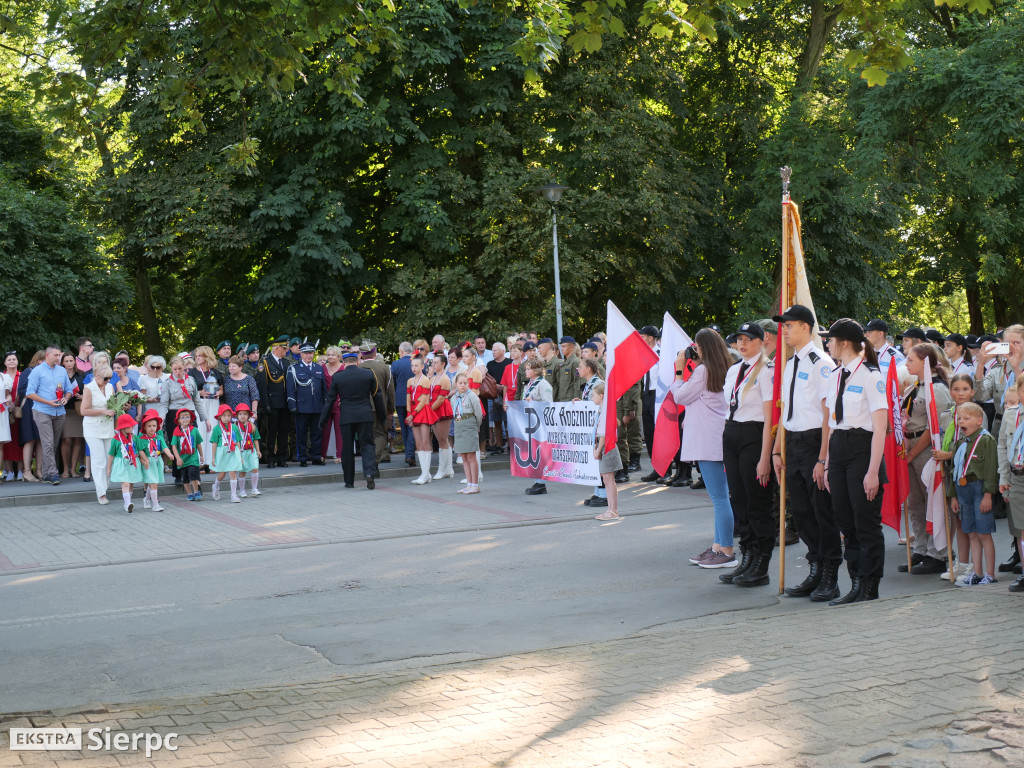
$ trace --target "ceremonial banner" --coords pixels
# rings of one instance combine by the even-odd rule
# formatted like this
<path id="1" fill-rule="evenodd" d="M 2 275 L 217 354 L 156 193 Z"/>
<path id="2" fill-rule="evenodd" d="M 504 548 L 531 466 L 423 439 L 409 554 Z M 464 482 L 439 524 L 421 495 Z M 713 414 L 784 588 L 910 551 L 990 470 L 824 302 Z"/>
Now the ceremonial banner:
<path id="1" fill-rule="evenodd" d="M 924 467 L 921 477 L 922 481 L 928 489 L 928 496 L 926 510 L 927 530 L 932 536 L 935 548 L 940 551 L 946 547 L 947 541 L 944 490 L 942 482 L 941 462 L 930 458 Z M 924 363 L 924 395 L 927 407 L 928 425 L 933 449 L 941 450 L 941 436 L 937 411 L 934 396 L 934 391 L 930 363 L 926 357 Z"/>
<path id="2" fill-rule="evenodd" d="M 594 456 L 596 426 L 600 411 L 594 403 L 582 402 L 553 403 L 530 401 L 515 401 L 510 403 L 507 413 L 512 476 L 559 482 L 596 486 L 601 484 L 599 462 Z"/>
<path id="3" fill-rule="evenodd" d="M 607 453 L 616 448 L 617 438 L 617 422 L 616 405 L 619 399 L 654 366 L 658 364 L 659 358 L 612 302 L 607 302 L 607 338 L 606 355 L 607 369 L 605 398 L 601 407 L 601 413 L 605 423 L 604 433 L 606 437 L 604 452 Z"/>
<path id="4" fill-rule="evenodd" d="M 655 470 L 662 476 L 666 474 L 673 460 L 678 456 L 680 449 L 680 436 L 678 426 L 679 415 L 681 408 L 669 394 L 669 388 L 675 379 L 675 366 L 677 354 L 693 345 L 692 340 L 667 311 L 664 315 L 661 340 L 661 356 L 658 367 L 655 410 L 656 415 L 652 464 Z"/>
<path id="5" fill-rule="evenodd" d="M 886 473 L 889 479 L 883 489 L 882 522 L 899 533 L 901 529 L 901 507 L 909 495 L 909 475 L 903 426 L 897 366 L 891 364 L 887 369 L 886 386 L 889 428 L 886 435 L 884 454 Z"/>

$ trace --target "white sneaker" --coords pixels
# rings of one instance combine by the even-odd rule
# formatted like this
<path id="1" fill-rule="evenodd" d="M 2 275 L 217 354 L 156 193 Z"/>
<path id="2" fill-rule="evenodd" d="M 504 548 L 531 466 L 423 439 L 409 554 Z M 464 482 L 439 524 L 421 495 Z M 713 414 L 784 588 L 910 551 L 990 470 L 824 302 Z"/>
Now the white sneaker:
<path id="1" fill-rule="evenodd" d="M 230 501 L 233 503 L 240 503 L 240 498 L 237 496 L 233 496 Z"/>
<path id="2" fill-rule="evenodd" d="M 15 475 L 13 471 L 8 471 L 6 474 L 5 478 L 7 482 L 10 482 L 15 480 Z"/>
<path id="3" fill-rule="evenodd" d="M 254 497 L 257 497 L 262 495 L 261 491 L 257 489 L 253 489 L 250 495 Z"/>
<path id="4" fill-rule="evenodd" d="M 213 499 L 215 500 L 219 500 L 220 498 L 220 492 L 219 488 L 215 486 L 212 490 L 211 493 Z"/>
<path id="5" fill-rule="evenodd" d="M 247 494 L 245 490 L 239 490 L 238 495 L 241 498 L 246 498 Z"/>
<path id="6" fill-rule="evenodd" d="M 973 565 L 969 563 L 956 562 L 953 567 L 952 580 L 955 581 L 961 577 L 968 573 L 973 573 Z M 949 581 L 950 579 L 950 572 L 946 570 L 940 577 L 941 579 Z"/>
<path id="7" fill-rule="evenodd" d="M 145 509 L 151 509 L 152 505 L 149 497 L 147 495 L 145 498 L 144 496 L 143 507 Z"/>
<path id="8" fill-rule="evenodd" d="M 163 507 L 158 505 L 154 505 L 156 506 L 152 506 L 152 511 L 156 512 L 160 512 L 165 511 Z"/>

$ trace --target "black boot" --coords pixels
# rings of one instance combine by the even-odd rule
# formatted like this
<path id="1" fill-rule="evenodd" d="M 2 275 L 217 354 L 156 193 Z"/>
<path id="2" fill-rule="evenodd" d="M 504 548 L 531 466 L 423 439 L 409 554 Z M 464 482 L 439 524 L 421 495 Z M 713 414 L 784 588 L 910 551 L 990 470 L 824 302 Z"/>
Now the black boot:
<path id="1" fill-rule="evenodd" d="M 766 585 L 770 583 L 770 579 L 768 575 L 768 571 L 772 556 L 772 551 L 768 550 L 758 549 L 752 559 L 751 564 L 745 573 L 734 578 L 732 584 L 744 587 L 753 587 Z"/>
<path id="2" fill-rule="evenodd" d="M 1018 542 L 1015 537 L 1012 542 L 1012 550 L 1009 558 L 998 566 L 998 572 L 1006 573 L 1013 572 L 1014 567 L 1021 563 Z"/>
<path id="3" fill-rule="evenodd" d="M 691 484 L 691 489 L 696 490 L 701 490 L 706 488 L 702 475 L 699 479 Z"/>
<path id="4" fill-rule="evenodd" d="M 639 453 L 630 453 L 628 463 L 626 467 L 626 472 L 641 472 L 640 459 L 641 457 Z"/>
<path id="5" fill-rule="evenodd" d="M 833 600 L 840 596 L 840 592 L 837 581 L 837 576 L 839 567 L 839 563 L 835 562 L 823 562 L 821 565 L 821 575 L 819 584 L 815 590 L 811 593 L 810 598 L 811 602 L 825 602 Z"/>
<path id="6" fill-rule="evenodd" d="M 672 477 L 673 473 L 673 468 L 676 467 L 676 462 L 673 462 L 668 469 L 665 475 L 657 478 L 655 482 L 660 485 L 670 485 L 673 479 Z"/>
<path id="7" fill-rule="evenodd" d="M 641 477 L 641 481 L 646 482 L 662 482 L 662 477 L 656 470 L 652 469 L 650 473 Z"/>
<path id="8" fill-rule="evenodd" d="M 672 487 L 685 487 L 692 484 L 692 464 L 689 462 L 678 462 L 677 466 L 677 470 L 670 483 Z"/>
<path id="9" fill-rule="evenodd" d="M 830 606 L 834 606 L 852 603 L 858 600 L 862 591 L 863 581 L 862 576 L 851 576 L 852 582 L 851 590 L 845 595 L 839 598 L 831 600 L 829 603 Z"/>
<path id="10" fill-rule="evenodd" d="M 740 564 L 733 570 L 728 573 L 719 576 L 721 582 L 728 584 L 733 584 L 735 578 L 745 573 L 750 567 L 756 552 L 756 547 L 741 547 L 741 554 L 742 556 Z"/>
<path id="11" fill-rule="evenodd" d="M 881 578 L 877 576 L 862 577 L 861 591 L 856 600 L 858 602 L 877 600 L 879 597 L 878 588 Z"/>
<path id="12" fill-rule="evenodd" d="M 630 477 L 625 469 L 620 469 L 622 470 L 617 471 L 614 477 L 615 483 L 626 483 L 630 482 Z"/>
<path id="13" fill-rule="evenodd" d="M 822 565 L 820 561 L 811 561 L 809 574 L 801 584 L 785 589 L 785 593 L 791 597 L 809 597 L 817 588 L 821 582 L 822 576 Z"/>

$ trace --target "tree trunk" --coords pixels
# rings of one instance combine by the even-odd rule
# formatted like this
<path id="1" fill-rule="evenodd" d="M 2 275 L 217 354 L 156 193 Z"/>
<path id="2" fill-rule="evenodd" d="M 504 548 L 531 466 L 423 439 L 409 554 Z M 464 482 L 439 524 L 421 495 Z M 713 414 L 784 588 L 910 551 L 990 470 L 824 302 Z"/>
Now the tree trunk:
<path id="1" fill-rule="evenodd" d="M 965 288 L 968 305 L 969 317 L 969 331 L 974 334 L 979 335 L 984 334 L 984 320 L 980 300 L 980 291 L 977 286 Z"/>
<path id="2" fill-rule="evenodd" d="M 811 20 L 796 80 L 796 90 L 801 91 L 810 90 L 820 67 L 823 52 L 838 18 L 841 8 L 827 9 L 823 0 L 812 0 L 811 5 Z"/>
<path id="3" fill-rule="evenodd" d="M 158 321 L 153 300 L 147 265 L 144 257 L 138 253 L 135 257 L 135 266 L 134 273 L 138 307 L 144 335 L 144 350 L 146 354 L 162 354 L 163 348 Z"/>

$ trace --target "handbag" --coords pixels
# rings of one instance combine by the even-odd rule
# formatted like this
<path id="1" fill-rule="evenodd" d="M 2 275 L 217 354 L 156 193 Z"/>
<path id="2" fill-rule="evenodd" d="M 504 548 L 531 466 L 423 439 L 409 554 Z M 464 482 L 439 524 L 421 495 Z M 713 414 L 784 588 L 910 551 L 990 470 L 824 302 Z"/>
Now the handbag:
<path id="1" fill-rule="evenodd" d="M 13 419 L 18 419 L 22 418 L 23 414 L 23 410 L 21 405 L 16 405 L 11 408 L 11 415 Z"/>
<path id="2" fill-rule="evenodd" d="M 479 394 L 481 398 L 491 400 L 497 399 L 499 395 L 498 386 L 496 381 L 492 375 L 488 373 L 484 377 L 481 382 L 479 389 Z"/>

